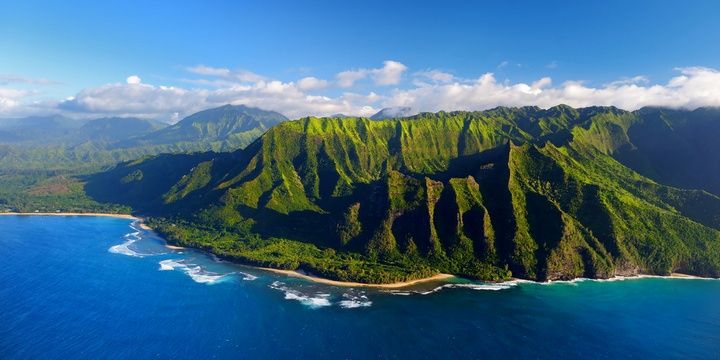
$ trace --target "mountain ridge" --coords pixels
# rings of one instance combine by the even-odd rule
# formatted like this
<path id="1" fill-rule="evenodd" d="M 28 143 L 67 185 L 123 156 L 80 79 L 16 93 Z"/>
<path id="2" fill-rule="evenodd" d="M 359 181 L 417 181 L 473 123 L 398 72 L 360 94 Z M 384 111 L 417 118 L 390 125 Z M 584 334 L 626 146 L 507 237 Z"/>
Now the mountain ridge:
<path id="1" fill-rule="evenodd" d="M 245 149 L 227 153 L 177 157 L 171 155 L 123 164 L 90 180 L 87 191 L 100 200 L 122 203 L 157 217 L 155 225 L 173 242 L 201 247 L 232 260 L 280 268 L 302 269 L 336 279 L 375 282 L 398 281 L 440 271 L 479 279 L 498 280 L 513 276 L 536 280 L 552 280 L 585 277 L 601 278 L 639 273 L 666 274 L 676 271 L 715 277 L 720 273 L 720 198 L 705 191 L 680 189 L 663 185 L 630 169 L 615 157 L 633 143 L 628 131 L 644 117 L 643 112 L 630 112 L 610 107 L 574 108 L 561 105 L 545 110 L 534 107 L 498 108 L 480 112 L 423 113 L 404 119 L 377 121 L 359 118 L 305 118 L 276 125 Z M 133 194 L 120 199 L 113 194 Z"/>

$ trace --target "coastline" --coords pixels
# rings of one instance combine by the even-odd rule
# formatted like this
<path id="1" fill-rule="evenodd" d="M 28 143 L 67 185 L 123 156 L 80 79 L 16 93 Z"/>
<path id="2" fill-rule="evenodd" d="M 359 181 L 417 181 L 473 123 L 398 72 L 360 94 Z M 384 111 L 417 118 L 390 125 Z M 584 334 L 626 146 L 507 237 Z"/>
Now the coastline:
<path id="1" fill-rule="evenodd" d="M 13 212 L 0 212 L 0 216 L 64 216 L 69 217 L 73 216 L 96 217 L 109 217 L 125 219 L 138 221 L 138 226 L 144 230 L 152 231 L 153 229 L 146 225 L 143 218 L 128 214 L 102 213 L 88 213 L 66 212 L 56 212 L 52 213 L 48 212 L 35 212 L 31 213 Z M 174 247 L 171 245 L 165 245 L 172 249 L 184 249 L 181 247 Z"/>
<path id="2" fill-rule="evenodd" d="M 236 264 L 274 273 L 303 279 L 317 283 L 334 286 L 345 287 L 361 287 L 383 289 L 397 289 L 434 281 L 442 282 L 456 277 L 455 275 L 442 273 L 429 277 L 406 281 L 386 284 L 377 284 L 341 281 L 318 277 L 309 275 L 297 270 L 286 270 L 255 266 L 239 263 Z M 546 285 L 557 283 L 570 283 L 582 281 L 597 281 L 606 282 L 630 280 L 649 278 L 654 278 L 700 280 L 714 280 L 715 278 L 696 276 L 674 272 L 667 276 L 655 275 L 639 274 L 631 276 L 616 276 L 606 279 L 600 279 L 578 278 L 570 280 L 558 280 L 541 282 L 530 280 L 514 278 L 500 283 L 508 283 L 525 282 Z M 153 229 L 144 223 L 143 218 L 128 214 L 98 213 L 80 213 L 66 212 L 52 213 L 44 212 L 30 213 L 8 212 L 0 212 L 0 216 L 63 216 L 108 217 L 119 218 L 138 221 L 138 226 L 144 230 L 153 231 Z M 172 250 L 185 250 L 186 248 L 181 246 L 171 245 L 163 238 L 165 242 L 165 247 Z"/>
<path id="3" fill-rule="evenodd" d="M 293 277 L 300 278 L 314 282 L 328 285 L 344 287 L 360 287 L 386 289 L 395 289 L 407 287 L 423 283 L 435 281 L 444 281 L 455 277 L 454 275 L 442 273 L 429 277 L 406 281 L 386 284 L 377 284 L 353 282 L 349 282 L 334 280 L 308 275 L 296 270 L 285 270 L 253 266 L 251 267 L 266 271 Z"/>
<path id="4" fill-rule="evenodd" d="M 129 214 L 98 213 L 84 213 L 62 212 L 53 213 L 45 212 L 26 213 L 16 212 L 0 212 L 0 216 L 76 216 L 99 217 L 110 217 L 127 219 L 132 220 L 141 220 L 143 219 Z"/>

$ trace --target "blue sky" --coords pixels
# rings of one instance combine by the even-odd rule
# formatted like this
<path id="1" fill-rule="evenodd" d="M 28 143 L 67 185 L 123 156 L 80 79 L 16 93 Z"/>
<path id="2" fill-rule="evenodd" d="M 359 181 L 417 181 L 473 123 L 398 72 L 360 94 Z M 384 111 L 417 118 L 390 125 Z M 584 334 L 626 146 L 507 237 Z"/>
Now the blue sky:
<path id="1" fill-rule="evenodd" d="M 551 104 L 554 100 L 586 105 L 589 100 L 580 96 L 590 88 L 600 103 L 631 107 L 652 104 L 687 107 L 720 104 L 720 95 L 706 96 L 720 66 L 720 1 L 597 1 L 488 1 L 398 2 L 364 1 L 351 5 L 340 2 L 329 2 L 149 1 L 7 1 L 0 3 L 0 113 L 9 116 L 58 111 L 74 116 L 113 114 L 167 118 L 181 116 L 205 106 L 227 102 L 274 107 L 293 116 L 339 112 L 365 114 L 385 106 L 407 105 L 420 110 L 482 109 L 494 105 Z M 350 86 L 340 86 L 339 74 L 348 70 L 357 80 Z M 606 92 L 632 84 L 642 90 L 635 100 L 621 100 L 639 91 L 627 88 L 613 95 Z M 671 82 L 685 76 L 695 83 L 683 85 L 680 95 Z M 492 86 L 477 89 L 481 78 L 492 73 Z M 301 86 L 299 80 L 309 77 L 318 81 Z M 141 79 L 141 84 L 126 81 L 131 74 Z M 110 96 L 127 100 L 105 104 Z M 460 91 L 459 99 L 450 98 Z"/>

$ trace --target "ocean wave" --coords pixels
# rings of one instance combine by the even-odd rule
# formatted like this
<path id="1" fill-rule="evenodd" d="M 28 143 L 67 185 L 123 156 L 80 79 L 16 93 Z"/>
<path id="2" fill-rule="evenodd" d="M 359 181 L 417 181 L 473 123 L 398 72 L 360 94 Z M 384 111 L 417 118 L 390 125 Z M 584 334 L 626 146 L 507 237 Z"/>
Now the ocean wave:
<path id="1" fill-rule="evenodd" d="M 182 271 L 190 277 L 194 281 L 198 283 L 211 284 L 217 283 L 227 278 L 235 273 L 220 274 L 213 272 L 207 271 L 200 266 L 199 265 L 187 263 L 183 260 L 176 261 L 171 259 L 166 260 L 159 261 L 159 271 L 165 271 L 178 270 Z"/>
<path id="2" fill-rule="evenodd" d="M 372 305 L 372 303 L 365 294 L 359 294 L 359 295 L 348 293 L 344 293 L 343 296 L 344 300 L 339 301 L 339 305 L 344 308 L 349 309 L 364 307 L 368 307 Z"/>
<path id="3" fill-rule="evenodd" d="M 576 286 L 580 283 L 585 282 L 600 282 L 598 283 L 629 281 L 649 279 L 687 280 L 720 280 L 720 279 L 694 276 L 670 276 L 652 275 L 638 274 L 640 275 L 626 276 L 616 276 L 609 278 L 602 279 L 582 278 L 577 278 L 569 280 L 551 280 L 543 282 L 532 281 L 530 280 L 516 279 L 501 283 L 502 284 L 521 284 L 519 283 L 532 284 L 545 286 L 556 285 L 567 285 Z"/>
<path id="4" fill-rule="evenodd" d="M 109 252 L 128 256 L 137 257 L 143 257 L 149 255 L 147 254 L 138 253 L 129 247 L 134 244 L 134 243 L 142 239 L 140 230 L 133 226 L 134 222 L 130 227 L 135 231 L 124 235 L 124 239 L 126 239 L 126 241 L 120 244 L 112 246 L 108 249 Z"/>
<path id="5" fill-rule="evenodd" d="M 254 275 L 246 273 L 241 272 L 237 272 L 237 273 L 242 275 L 243 276 L 242 279 L 248 281 L 252 281 L 257 279 L 258 277 Z"/>
<path id="6" fill-rule="evenodd" d="M 170 271 L 175 269 L 176 268 L 185 266 L 185 265 L 179 262 L 177 262 L 171 259 L 167 259 L 169 260 L 163 260 L 159 262 L 160 267 L 159 270 L 162 271 Z"/>
<path id="7" fill-rule="evenodd" d="M 459 288 L 463 288 L 480 291 L 498 291 L 513 288 L 524 280 L 520 280 L 518 281 L 514 280 L 512 281 L 497 283 L 449 283 L 438 286 L 432 289 L 423 291 L 417 290 L 383 290 L 382 292 L 387 294 L 400 296 L 421 295 L 429 295 L 446 289 Z"/>
<path id="8" fill-rule="evenodd" d="M 439 286 L 431 290 L 426 291 L 422 292 L 415 292 L 421 295 L 428 295 L 440 291 L 444 289 L 455 288 L 465 288 L 473 290 L 482 291 L 497 291 L 509 289 L 516 286 L 517 283 L 506 282 L 502 283 L 484 283 L 478 284 L 474 283 L 460 284 L 456 284 L 452 283 Z"/>
<path id="9" fill-rule="evenodd" d="M 330 294 L 321 293 L 310 295 L 301 293 L 300 291 L 286 287 L 284 283 L 279 281 L 275 281 L 269 285 L 270 288 L 284 292 L 286 300 L 292 300 L 299 301 L 300 303 L 313 309 L 314 309 L 333 305 L 330 301 Z"/>

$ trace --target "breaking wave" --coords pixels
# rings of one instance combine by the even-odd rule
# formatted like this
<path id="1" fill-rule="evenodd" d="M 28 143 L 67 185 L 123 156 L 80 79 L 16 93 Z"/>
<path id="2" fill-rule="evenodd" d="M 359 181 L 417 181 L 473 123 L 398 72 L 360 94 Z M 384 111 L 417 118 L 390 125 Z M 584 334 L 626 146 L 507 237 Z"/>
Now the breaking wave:
<path id="1" fill-rule="evenodd" d="M 331 306 L 330 298 L 330 294 L 320 293 L 312 295 L 304 294 L 297 290 L 286 287 L 284 283 L 279 281 L 275 281 L 269 285 L 270 288 L 284 292 L 285 296 L 285 299 L 298 301 L 304 305 L 314 309 L 322 307 Z"/>
<path id="2" fill-rule="evenodd" d="M 159 271 L 165 271 L 178 270 L 182 271 L 190 277 L 194 281 L 198 283 L 211 284 L 217 283 L 227 278 L 231 275 L 235 274 L 234 272 L 225 274 L 221 274 L 205 270 L 199 265 L 188 263 L 183 260 L 176 261 L 171 259 L 166 260 L 159 261 Z M 243 279 L 250 280 L 244 277 Z"/>
<path id="3" fill-rule="evenodd" d="M 142 239 L 141 234 L 141 230 L 137 226 L 137 222 L 133 222 L 130 226 L 133 232 L 124 235 L 124 239 L 126 239 L 126 241 L 120 244 L 112 246 L 108 249 L 109 252 L 128 256 L 137 257 L 142 257 L 151 255 L 153 254 L 146 254 L 140 253 L 130 248 L 131 245 Z"/>
<path id="4" fill-rule="evenodd" d="M 372 303 L 364 293 L 356 295 L 349 293 L 344 293 L 343 296 L 344 300 L 341 300 L 339 303 L 340 306 L 347 309 L 357 308 L 364 307 L 368 307 L 372 305 Z"/>
<path id="5" fill-rule="evenodd" d="M 401 296 L 418 295 L 427 295 L 435 293 L 445 289 L 458 288 L 463 288 L 480 291 L 497 291 L 509 289 L 517 286 L 520 281 L 507 281 L 509 282 L 495 283 L 452 283 L 444 284 L 429 290 L 419 291 L 421 290 L 385 290 L 384 293 Z"/>

